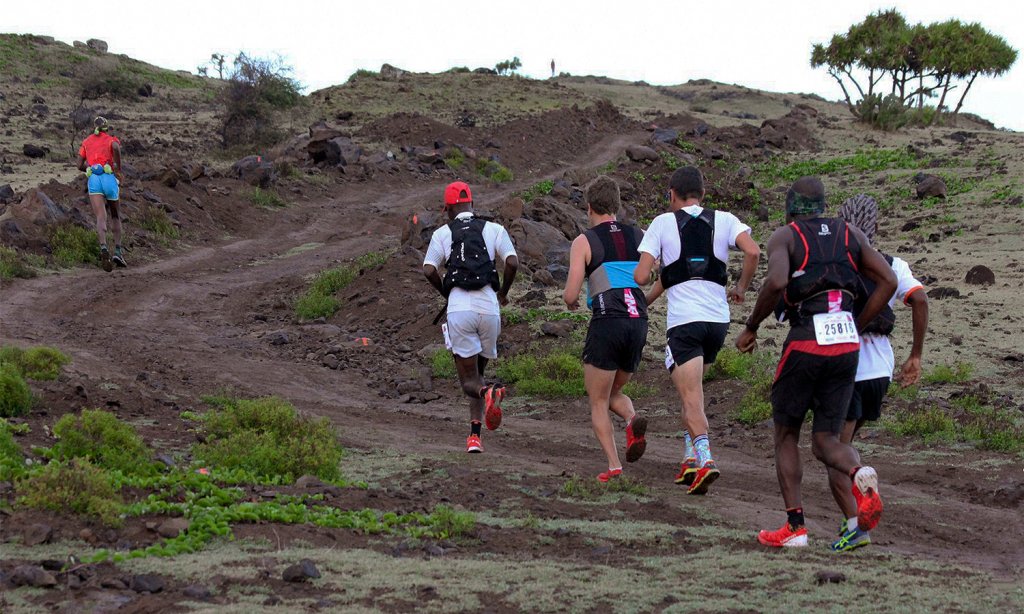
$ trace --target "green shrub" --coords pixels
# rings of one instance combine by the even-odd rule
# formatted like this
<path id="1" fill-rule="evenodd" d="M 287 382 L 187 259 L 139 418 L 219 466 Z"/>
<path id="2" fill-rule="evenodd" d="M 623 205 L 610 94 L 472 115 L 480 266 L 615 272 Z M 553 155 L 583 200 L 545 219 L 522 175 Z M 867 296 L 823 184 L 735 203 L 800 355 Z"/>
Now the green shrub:
<path id="1" fill-rule="evenodd" d="M 364 270 L 382 265 L 391 255 L 391 251 L 380 251 L 365 254 L 357 258 L 354 262 L 320 272 L 314 278 L 308 290 L 296 300 L 295 307 L 296 314 L 300 319 L 309 320 L 332 315 L 340 308 L 340 303 L 334 295 L 347 286 Z"/>
<path id="2" fill-rule="evenodd" d="M 22 378 L 40 381 L 47 380 L 55 380 L 60 374 L 63 366 L 69 363 L 70 359 L 60 351 L 46 346 L 40 346 L 24 349 L 11 345 L 0 347 L 0 365 L 10 365 Z"/>
<path id="3" fill-rule="evenodd" d="M 207 442 L 195 446 L 195 456 L 207 465 L 220 469 L 243 469 L 262 476 L 282 476 L 289 482 L 305 474 L 312 474 L 326 480 L 337 480 L 340 476 L 339 465 L 342 453 L 335 431 L 327 418 L 303 418 L 290 403 L 276 396 L 252 400 L 238 399 L 221 399 L 214 402 L 215 408 L 202 417 Z"/>
<path id="4" fill-rule="evenodd" d="M 148 475 L 156 471 L 150 451 L 139 436 L 133 426 L 118 419 L 113 413 L 97 409 L 82 411 L 80 415 L 66 414 L 54 425 L 53 432 L 59 441 L 51 448 L 55 458 L 66 459 L 84 458 L 105 469 L 121 471 L 126 474 Z"/>
<path id="5" fill-rule="evenodd" d="M 973 365 L 966 363 L 959 363 L 953 366 L 947 365 L 937 365 L 922 377 L 922 381 L 927 384 L 962 383 L 967 382 L 971 377 L 973 373 Z"/>
<path id="6" fill-rule="evenodd" d="M 52 256 L 54 261 L 58 266 L 69 267 L 79 264 L 98 264 L 100 257 L 100 248 L 96 231 L 69 224 L 62 224 L 53 227 L 49 236 L 49 242 Z"/>
<path id="7" fill-rule="evenodd" d="M 749 426 L 758 424 L 772 417 L 772 406 L 769 399 L 770 389 L 769 385 L 767 394 L 763 388 L 757 391 L 751 390 L 744 395 L 736 409 L 735 417 L 740 422 Z"/>
<path id="8" fill-rule="evenodd" d="M 26 414 L 32 408 L 32 395 L 28 386 L 17 367 L 9 363 L 0 363 L 0 417 L 12 417 Z"/>
<path id="9" fill-rule="evenodd" d="M 96 519 L 110 526 L 121 525 L 122 501 L 109 473 L 85 459 L 77 458 L 67 462 L 52 461 L 41 470 L 18 480 L 15 489 L 19 495 L 18 504 L 31 508 L 51 510 L 57 512 L 72 512 Z"/>
<path id="10" fill-rule="evenodd" d="M 987 404 L 976 395 L 968 394 L 952 400 L 953 405 L 963 413 L 961 417 L 962 426 L 961 431 L 964 439 L 976 442 L 979 448 L 1005 452 L 1013 452 L 1024 449 L 1024 416 L 1016 417 L 1013 409 L 993 407 Z"/>
<path id="11" fill-rule="evenodd" d="M 464 166 L 466 158 L 462 150 L 456 147 L 452 147 L 445 155 L 444 160 L 448 167 L 454 170 L 459 170 Z"/>
<path id="12" fill-rule="evenodd" d="M 159 208 L 150 206 L 146 208 L 137 220 L 138 225 L 142 228 L 162 237 L 171 239 L 179 237 L 178 229 L 174 224 L 165 211 Z"/>
<path id="13" fill-rule="evenodd" d="M 337 312 L 340 307 L 340 302 L 332 296 L 311 292 L 307 292 L 297 299 L 295 305 L 295 310 L 296 316 L 303 320 L 313 320 L 322 317 L 328 317 Z"/>
<path id="14" fill-rule="evenodd" d="M 511 170 L 496 161 L 481 158 L 477 162 L 476 170 L 478 174 L 496 183 L 505 183 L 513 180 L 513 174 Z"/>
<path id="15" fill-rule="evenodd" d="M 440 379 L 454 379 L 457 375 L 454 359 L 451 352 L 446 349 L 437 349 L 431 356 L 431 368 L 433 377 Z"/>
<path id="16" fill-rule="evenodd" d="M 899 436 L 915 436 L 923 438 L 927 443 L 938 440 L 947 441 L 953 440 L 956 435 L 956 426 L 953 418 L 939 407 L 932 405 L 925 407 L 917 406 L 890 413 L 888 417 L 883 420 L 883 425 L 890 431 Z"/>
<path id="17" fill-rule="evenodd" d="M 545 180 L 537 183 L 523 191 L 521 196 L 525 202 L 530 202 L 541 196 L 550 194 L 554 187 L 554 183 L 553 180 Z"/>
<path id="18" fill-rule="evenodd" d="M 0 417 L 0 481 L 7 481 L 18 475 L 23 471 L 24 463 L 20 448 L 14 439 L 14 432 L 9 423 Z"/>
<path id="19" fill-rule="evenodd" d="M 564 349 L 557 349 L 546 355 L 538 357 L 534 355 L 523 353 L 502 361 L 497 367 L 496 371 L 498 378 L 516 385 L 517 392 L 522 394 L 552 397 L 568 397 L 585 395 L 582 362 L 578 356 Z"/>
<path id="20" fill-rule="evenodd" d="M 430 532 L 440 539 L 450 539 L 459 537 L 472 530 L 475 525 L 475 517 L 472 512 L 458 511 L 448 505 L 438 504 L 427 519 Z"/>
<path id="21" fill-rule="evenodd" d="M 36 275 L 35 271 L 26 263 L 23 257 L 15 250 L 6 246 L 0 246 L 0 280 L 4 279 L 23 278 L 31 278 Z"/>
<path id="22" fill-rule="evenodd" d="M 663 162 L 670 171 L 675 171 L 683 165 L 678 158 L 672 154 L 666 151 L 663 151 L 659 154 Z"/>
<path id="23" fill-rule="evenodd" d="M 258 187 L 254 187 L 249 193 L 248 197 L 251 203 L 259 207 L 268 208 L 281 208 L 286 207 L 288 203 L 274 190 L 264 190 Z"/>

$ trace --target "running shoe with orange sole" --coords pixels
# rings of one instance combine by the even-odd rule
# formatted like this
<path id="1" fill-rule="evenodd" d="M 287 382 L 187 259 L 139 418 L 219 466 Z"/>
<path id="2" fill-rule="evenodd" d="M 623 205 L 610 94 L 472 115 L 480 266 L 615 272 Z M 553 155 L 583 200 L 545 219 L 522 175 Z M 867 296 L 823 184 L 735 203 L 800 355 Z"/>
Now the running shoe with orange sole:
<path id="1" fill-rule="evenodd" d="M 808 544 L 808 534 L 805 526 L 794 530 L 787 521 L 780 529 L 773 531 L 761 530 L 758 535 L 758 541 L 765 546 L 774 547 L 806 547 Z"/>
<path id="2" fill-rule="evenodd" d="M 695 458 L 689 457 L 682 462 L 680 471 L 675 478 L 675 483 L 688 486 L 692 483 L 699 469 Z"/>
<path id="3" fill-rule="evenodd" d="M 852 491 L 858 505 L 858 527 L 864 531 L 869 531 L 876 527 L 879 522 L 883 508 L 882 500 L 878 492 L 878 479 L 876 471 L 871 467 L 864 466 L 860 468 L 853 477 L 853 484 Z"/>
<path id="4" fill-rule="evenodd" d="M 699 468 L 695 474 L 692 482 L 687 490 L 687 494 L 692 495 L 702 495 L 706 494 L 710 485 L 719 477 L 720 473 L 714 461 L 709 459 Z"/>
<path id="5" fill-rule="evenodd" d="M 646 448 L 645 434 L 648 422 L 645 417 L 634 415 L 626 428 L 626 461 L 631 463 L 640 459 L 644 453 Z"/>
<path id="6" fill-rule="evenodd" d="M 598 481 L 605 483 L 615 478 L 619 477 L 622 473 L 622 468 L 616 469 L 609 469 L 608 471 L 600 473 L 597 477 Z"/>
<path id="7" fill-rule="evenodd" d="M 484 451 L 480 437 L 476 435 L 471 435 L 466 439 L 467 453 L 481 453 Z"/>
<path id="8" fill-rule="evenodd" d="M 485 409 L 485 425 L 488 430 L 496 430 L 500 426 L 502 419 L 502 413 L 500 404 L 505 395 L 505 388 L 501 386 L 491 385 L 486 388 L 484 393 Z"/>

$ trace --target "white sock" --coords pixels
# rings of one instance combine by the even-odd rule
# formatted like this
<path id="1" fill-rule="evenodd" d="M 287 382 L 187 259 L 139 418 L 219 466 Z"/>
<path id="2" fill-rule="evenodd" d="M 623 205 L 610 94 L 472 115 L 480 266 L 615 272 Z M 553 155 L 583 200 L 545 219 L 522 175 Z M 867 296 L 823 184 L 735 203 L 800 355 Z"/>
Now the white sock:
<path id="1" fill-rule="evenodd" d="M 847 518 L 847 530 L 856 530 L 858 527 L 858 517 Z"/>

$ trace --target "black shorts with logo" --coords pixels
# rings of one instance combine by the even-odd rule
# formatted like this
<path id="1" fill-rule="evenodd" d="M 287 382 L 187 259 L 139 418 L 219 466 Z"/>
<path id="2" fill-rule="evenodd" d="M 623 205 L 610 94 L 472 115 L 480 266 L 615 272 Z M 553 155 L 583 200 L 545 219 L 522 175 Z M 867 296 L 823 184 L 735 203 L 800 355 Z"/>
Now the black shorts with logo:
<path id="1" fill-rule="evenodd" d="M 841 433 L 854 391 L 854 384 L 859 358 L 859 350 L 848 351 L 838 346 L 819 346 L 815 341 L 792 341 L 785 344 L 771 392 L 774 423 L 782 426 L 798 428 L 803 422 L 808 410 L 814 410 L 812 432 L 822 432 Z M 856 344 L 841 344 L 847 346 Z"/>
<path id="2" fill-rule="evenodd" d="M 681 365 L 696 357 L 702 356 L 704 365 L 713 363 L 724 344 L 728 329 L 729 323 L 699 322 L 692 322 L 676 326 L 667 331 L 667 342 L 669 353 L 666 357 L 666 366 L 670 372 L 677 366 Z"/>
<path id="3" fill-rule="evenodd" d="M 876 421 L 880 419 L 882 404 L 890 384 L 890 378 L 886 377 L 872 379 L 856 382 L 846 418 L 847 421 Z"/>
<path id="4" fill-rule="evenodd" d="M 630 373 L 635 373 L 641 361 L 644 347 L 646 343 L 648 327 L 648 318 L 602 318 L 590 321 L 582 356 L 583 362 L 602 370 L 613 371 L 619 370 Z"/>

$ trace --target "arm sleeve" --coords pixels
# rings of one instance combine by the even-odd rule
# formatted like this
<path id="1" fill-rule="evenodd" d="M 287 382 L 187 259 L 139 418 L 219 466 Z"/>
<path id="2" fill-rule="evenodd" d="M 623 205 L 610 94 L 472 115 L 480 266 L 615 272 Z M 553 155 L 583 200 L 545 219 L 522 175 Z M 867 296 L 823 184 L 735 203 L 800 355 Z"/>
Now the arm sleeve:
<path id="1" fill-rule="evenodd" d="M 647 231 L 644 235 L 638 247 L 638 252 L 645 252 L 652 255 L 656 259 L 661 256 L 661 242 L 660 235 L 664 217 L 660 216 L 653 220 Z"/>
<path id="2" fill-rule="evenodd" d="M 498 260 L 502 262 L 513 256 L 517 256 L 515 249 L 509 234 L 505 228 L 500 225 L 496 225 L 499 229 L 497 234 L 495 246 L 495 252 Z"/>
<path id="3" fill-rule="evenodd" d="M 897 284 L 896 297 L 904 303 L 913 292 L 923 289 L 923 284 L 915 278 L 908 264 L 903 260 L 899 258 L 893 258 L 892 268 L 897 278 Z"/>
<path id="4" fill-rule="evenodd" d="M 443 249 L 441 239 L 437 230 L 432 235 L 427 251 L 424 258 L 424 265 L 431 265 L 440 270 L 442 266 L 447 259 Z"/>

